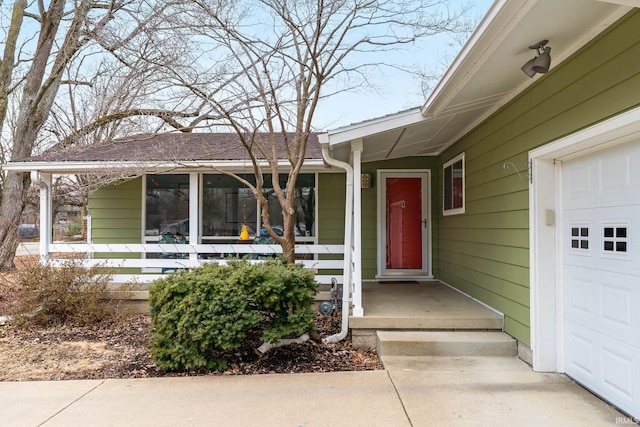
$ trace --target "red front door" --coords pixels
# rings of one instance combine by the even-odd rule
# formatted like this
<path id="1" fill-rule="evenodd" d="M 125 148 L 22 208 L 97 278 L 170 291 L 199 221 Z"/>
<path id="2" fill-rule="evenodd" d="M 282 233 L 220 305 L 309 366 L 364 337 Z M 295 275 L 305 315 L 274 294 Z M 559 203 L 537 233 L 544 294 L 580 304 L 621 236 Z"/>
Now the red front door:
<path id="1" fill-rule="evenodd" d="M 386 270 L 423 270 L 423 237 L 422 232 L 423 228 L 422 197 L 422 179 L 417 177 L 388 177 L 386 181 Z"/>

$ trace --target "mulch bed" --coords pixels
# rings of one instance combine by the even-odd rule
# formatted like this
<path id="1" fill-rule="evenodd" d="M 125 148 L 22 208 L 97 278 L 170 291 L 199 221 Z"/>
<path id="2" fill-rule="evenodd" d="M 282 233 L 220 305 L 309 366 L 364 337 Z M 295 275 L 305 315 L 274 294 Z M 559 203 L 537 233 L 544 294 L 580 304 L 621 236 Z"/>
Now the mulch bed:
<path id="1" fill-rule="evenodd" d="M 89 327 L 63 326 L 44 328 L 18 329 L 8 324 L 0 325 L 0 381 L 55 380 L 120 378 L 142 378 L 166 376 L 211 375 L 235 375 L 375 370 L 383 368 L 375 352 L 352 347 L 349 335 L 343 342 L 328 344 L 312 341 L 275 348 L 260 357 L 255 350 L 260 344 L 258 340 L 249 341 L 241 348 L 227 354 L 228 368 L 222 372 L 207 373 L 202 371 L 193 371 L 177 373 L 165 373 L 153 362 L 147 349 L 150 324 L 149 315 L 121 317 Z M 319 336 L 324 337 L 337 333 L 340 329 L 341 316 L 327 317 L 318 314 L 316 322 Z"/>

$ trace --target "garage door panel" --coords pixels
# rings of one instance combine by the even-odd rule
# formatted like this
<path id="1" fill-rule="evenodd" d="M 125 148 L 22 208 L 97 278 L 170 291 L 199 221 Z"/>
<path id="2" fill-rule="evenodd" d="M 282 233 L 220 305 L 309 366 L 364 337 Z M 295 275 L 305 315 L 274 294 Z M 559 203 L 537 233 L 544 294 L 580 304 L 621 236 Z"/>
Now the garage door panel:
<path id="1" fill-rule="evenodd" d="M 607 388 L 612 389 L 626 399 L 631 399 L 633 388 L 632 378 L 633 374 L 634 358 L 627 354 L 621 353 L 619 344 L 614 348 L 603 345 L 602 350 L 602 357 L 603 385 Z"/>
<path id="2" fill-rule="evenodd" d="M 566 347 L 566 369 L 567 373 L 571 373 L 579 378 L 591 381 L 598 376 L 596 370 L 599 364 L 595 359 L 598 354 L 595 350 L 593 341 L 590 335 L 582 327 L 574 325 L 569 321 L 565 325 L 565 341 L 568 345 Z"/>
<path id="3" fill-rule="evenodd" d="M 564 309 L 565 317 L 584 324 L 595 315 L 596 307 L 595 302 L 592 295 L 597 292 L 596 285 L 593 281 L 591 272 L 587 270 L 579 268 L 566 268 L 564 277 L 565 287 Z"/>
<path id="4" fill-rule="evenodd" d="M 565 266 L 563 275 L 564 289 L 564 301 L 563 306 L 564 318 L 584 327 L 605 335 L 615 336 L 622 340 L 630 342 L 640 348 L 640 309 L 640 284 L 637 277 L 611 272 L 604 273 L 597 270 L 569 266 Z"/>
<path id="5" fill-rule="evenodd" d="M 640 157 L 640 144 L 624 144 L 598 153 L 598 154 L 570 160 L 570 169 L 565 169 L 563 173 L 563 200 L 564 208 L 569 210 L 574 209 L 625 205 L 634 200 L 638 202 L 640 198 L 640 169 L 635 167 Z"/>
<path id="6" fill-rule="evenodd" d="M 634 293 L 634 280 L 621 277 L 616 281 L 611 281 L 616 277 L 610 277 L 601 282 L 602 304 L 602 319 L 604 324 L 608 326 L 607 330 L 615 331 L 626 339 L 638 338 L 637 336 L 640 332 L 639 316 L 632 311 L 632 306 L 639 307 L 638 302 L 639 297 L 637 292 Z"/>
<path id="7" fill-rule="evenodd" d="M 640 407 L 640 397 L 635 390 L 635 386 L 640 380 L 640 349 L 629 346 L 624 343 L 593 331 L 583 329 L 581 326 L 566 322 L 565 329 L 567 347 L 565 369 L 567 374 L 600 395 L 636 416 Z M 635 409 L 635 414 L 631 408 Z"/>
<path id="8" fill-rule="evenodd" d="M 640 167 L 633 166 L 640 164 L 640 141 L 635 141 L 562 162 L 562 296 L 565 372 L 588 388 L 634 416 L 640 419 Z"/>

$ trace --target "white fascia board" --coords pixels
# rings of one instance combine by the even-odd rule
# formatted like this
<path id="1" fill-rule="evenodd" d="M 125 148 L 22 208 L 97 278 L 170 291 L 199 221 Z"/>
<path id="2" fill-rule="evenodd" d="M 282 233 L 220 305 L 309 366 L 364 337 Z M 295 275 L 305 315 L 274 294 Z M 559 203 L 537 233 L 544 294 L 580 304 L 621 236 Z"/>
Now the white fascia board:
<path id="1" fill-rule="evenodd" d="M 321 144 L 338 145 L 384 132 L 418 123 L 425 120 L 421 113 L 420 108 L 413 109 L 404 111 L 394 114 L 354 124 L 328 131 L 318 135 Z"/>
<path id="2" fill-rule="evenodd" d="M 193 161 L 156 163 L 148 162 L 130 162 L 13 162 L 2 165 L 2 170 L 19 172 L 38 171 L 56 173 L 78 173 L 103 170 L 124 169 L 129 168 L 147 172 L 164 172 L 178 170 L 215 169 L 219 170 L 240 171 L 244 170 L 251 171 L 253 167 L 250 162 L 234 161 Z M 303 171 L 322 170 L 325 166 L 324 161 L 320 159 L 309 159 L 304 161 Z M 290 163 L 285 160 L 279 160 L 279 168 L 290 169 Z M 269 173 L 269 166 L 267 162 L 260 162 L 260 166 L 265 168 L 265 173 Z"/>
<path id="3" fill-rule="evenodd" d="M 425 117 L 432 117 L 438 114 L 473 75 L 476 69 L 484 63 L 483 58 L 487 57 L 490 49 L 495 49 L 495 40 L 506 33 L 519 24 L 518 13 L 522 16 L 522 10 L 535 4 L 537 0 L 530 0 L 522 3 L 514 2 L 510 5 L 508 0 L 496 0 L 487 12 L 480 23 L 422 106 L 421 111 Z M 504 22 L 507 6 L 518 7 L 514 17 L 510 17 Z"/>
<path id="4" fill-rule="evenodd" d="M 638 8 L 640 8 L 640 0 L 598 0 L 602 2 L 603 2 L 616 4 L 633 7 Z"/>

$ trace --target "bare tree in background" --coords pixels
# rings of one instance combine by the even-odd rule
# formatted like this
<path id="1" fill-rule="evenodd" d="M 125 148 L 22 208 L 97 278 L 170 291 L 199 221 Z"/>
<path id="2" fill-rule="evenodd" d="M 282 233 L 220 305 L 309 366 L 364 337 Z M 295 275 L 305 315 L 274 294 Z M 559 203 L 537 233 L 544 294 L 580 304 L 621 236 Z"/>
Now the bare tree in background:
<path id="1" fill-rule="evenodd" d="M 14 3 L 8 25 L 1 24 L 8 29 L 0 71 L 0 127 L 5 123 L 9 98 L 14 91 L 20 91 L 15 126 L 11 131 L 12 138 L 11 159 L 25 158 L 32 154 L 40 131 L 48 116 L 61 83 L 65 69 L 80 49 L 90 41 L 92 32 L 98 32 L 111 20 L 123 3 L 117 0 L 100 4 L 93 1 L 79 1 L 69 5 L 73 9 L 65 11 L 66 0 L 52 0 L 46 8 L 43 2 L 38 2 L 30 11 L 26 0 L 19 0 Z M 2 201 L 0 208 L 0 241 L 2 245 L 0 252 L 0 268 L 5 269 L 13 267 L 13 257 L 17 243 L 15 230 L 26 201 L 30 180 L 28 174 L 11 172 L 5 176 Z M 29 42 L 19 45 L 20 33 L 25 25 L 25 18 L 37 29 L 32 41 L 35 45 L 31 54 L 28 58 Z M 23 67 L 27 69 L 25 74 L 16 75 Z"/>
<path id="2" fill-rule="evenodd" d="M 167 123 L 181 127 L 172 116 L 188 117 L 188 105 L 175 100 L 168 111 L 158 107 L 152 93 L 162 92 L 162 83 L 154 78 L 154 72 L 170 63 L 175 56 L 168 41 L 158 49 L 157 29 L 168 15 L 162 12 L 172 3 L 149 0 L 52 0 L 47 4 L 41 1 L 28 4 L 26 0 L 17 0 L 9 12 L 0 1 L 0 29 L 6 36 L 0 66 L 0 133 L 3 161 L 23 159 L 34 154 L 40 142 L 62 146 L 86 145 L 142 128 L 157 129 Z M 31 177 L 26 173 L 8 172 L 2 176 L 2 201 L 0 207 L 0 269 L 12 269 L 17 240 L 15 232 L 27 199 Z M 133 120 L 137 116 L 156 120 Z"/>
<path id="3" fill-rule="evenodd" d="M 191 32 L 188 38 L 195 43 L 188 51 L 192 57 L 181 66 L 164 70 L 176 87 L 181 87 L 200 102 L 201 117 L 221 117 L 216 120 L 202 119 L 198 126 L 224 127 L 237 134 L 255 174 L 255 184 L 234 175 L 252 190 L 261 207 L 262 223 L 290 261 L 295 260 L 295 184 L 303 163 L 308 140 L 317 108 L 322 99 L 337 93 L 367 85 L 368 79 L 377 68 L 394 65 L 379 59 L 381 54 L 398 50 L 424 38 L 440 33 L 460 31 L 458 21 L 463 11 L 448 11 L 446 1 L 434 0 L 405 1 L 401 0 L 245 0 L 227 1 L 205 0 L 185 0 L 171 10 L 180 10 L 167 20 L 173 28 Z M 282 209 L 284 228 L 282 237 L 271 228 L 265 188 L 272 188 Z M 287 186 L 281 187 L 278 178 L 282 172 L 288 174 Z M 264 183 L 267 174 L 272 177 L 272 183 Z M 287 160 L 285 168 L 279 161 L 284 156 Z M 263 167 L 263 158 L 269 166 Z"/>

